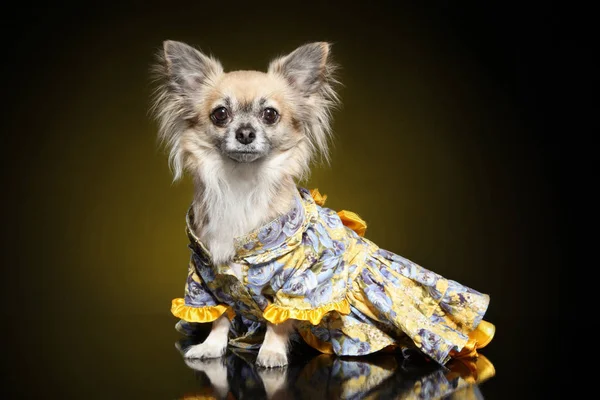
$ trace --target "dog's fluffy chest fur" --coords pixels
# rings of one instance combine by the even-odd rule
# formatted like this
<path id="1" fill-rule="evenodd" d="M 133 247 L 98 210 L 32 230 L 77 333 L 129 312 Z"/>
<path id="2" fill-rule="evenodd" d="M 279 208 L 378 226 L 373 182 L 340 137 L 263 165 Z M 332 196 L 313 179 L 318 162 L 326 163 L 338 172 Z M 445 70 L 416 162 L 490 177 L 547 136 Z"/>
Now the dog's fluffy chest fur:
<path id="1" fill-rule="evenodd" d="M 214 261 L 218 263 L 229 263 L 235 254 L 234 238 L 242 235 L 287 212 L 291 206 L 296 187 L 293 180 L 286 184 L 281 184 L 280 178 L 274 174 L 265 173 L 264 169 L 257 165 L 252 168 L 239 168 L 223 165 L 223 167 L 203 176 L 203 185 L 197 185 L 195 199 L 193 204 L 195 217 L 195 233 L 206 245 L 212 256 Z M 241 268 L 232 266 L 239 279 L 242 272 Z"/>

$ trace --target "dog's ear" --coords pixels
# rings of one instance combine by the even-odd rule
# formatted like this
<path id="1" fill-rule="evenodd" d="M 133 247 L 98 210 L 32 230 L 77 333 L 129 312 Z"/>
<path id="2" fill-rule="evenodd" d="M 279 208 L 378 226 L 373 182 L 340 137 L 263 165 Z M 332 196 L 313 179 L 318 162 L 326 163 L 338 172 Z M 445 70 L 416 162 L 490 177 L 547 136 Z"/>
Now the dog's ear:
<path id="1" fill-rule="evenodd" d="M 154 95 L 154 100 L 151 111 L 159 122 L 158 140 L 169 150 L 169 162 L 174 173 L 174 180 L 178 180 L 182 176 L 183 168 L 183 150 L 180 144 L 181 135 L 197 118 L 197 105 L 202 102 L 204 88 L 210 85 L 213 80 L 223 73 L 223 68 L 219 62 L 188 45 L 177 41 L 164 41 L 162 50 L 157 55 L 158 61 L 152 68 L 153 79 L 158 82 Z"/>
<path id="2" fill-rule="evenodd" d="M 334 75 L 338 67 L 332 60 L 330 54 L 331 45 L 326 42 L 316 42 L 302 45 L 288 55 L 274 59 L 269 66 L 268 73 L 278 75 L 284 78 L 288 83 L 299 95 L 296 104 L 297 117 L 301 122 L 310 145 L 316 153 L 320 153 L 324 160 L 328 160 L 328 142 L 331 135 L 331 110 L 340 102 L 334 87 L 339 84 Z"/>
<path id="3" fill-rule="evenodd" d="M 332 75 L 335 69 L 335 65 L 331 62 L 330 53 L 330 44 L 326 42 L 316 42 L 303 45 L 299 47 L 291 53 L 285 56 L 277 58 L 271 62 L 268 69 L 269 73 L 279 74 L 283 76 L 291 86 L 298 90 L 303 94 L 307 96 L 317 93 L 333 79 Z"/>
<path id="4" fill-rule="evenodd" d="M 163 44 L 163 65 L 165 72 L 169 79 L 169 85 L 171 90 L 183 93 L 198 91 L 207 80 L 222 73 L 223 69 L 220 63 L 215 59 L 206 55 L 192 47 L 184 43 L 175 41 L 165 41 Z"/>

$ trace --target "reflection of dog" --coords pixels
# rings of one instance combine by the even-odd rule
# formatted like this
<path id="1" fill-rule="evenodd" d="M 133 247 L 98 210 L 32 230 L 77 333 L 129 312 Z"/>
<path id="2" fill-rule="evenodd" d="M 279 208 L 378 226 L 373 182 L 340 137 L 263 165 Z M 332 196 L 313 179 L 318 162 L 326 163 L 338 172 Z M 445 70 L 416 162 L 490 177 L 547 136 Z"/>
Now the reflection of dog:
<path id="1" fill-rule="evenodd" d="M 211 386 L 208 390 L 214 392 L 216 398 L 251 398 L 284 399 L 294 398 L 289 393 L 288 387 L 292 386 L 288 381 L 288 372 L 292 371 L 292 380 L 299 371 L 297 367 L 279 368 L 274 369 L 254 368 L 255 352 L 232 352 L 221 358 L 207 358 L 203 359 L 184 357 L 187 366 L 195 371 L 205 373 Z M 189 339 L 176 342 L 177 349 L 185 354 L 191 344 Z"/>
<path id="2" fill-rule="evenodd" d="M 228 379 L 228 369 L 221 358 L 209 359 L 197 359 L 187 358 L 185 362 L 188 367 L 199 372 L 203 372 L 207 377 L 218 398 L 223 399 L 228 398 L 231 389 Z M 263 387 L 266 399 L 289 399 L 290 397 L 287 392 L 287 384 L 286 380 L 287 374 L 287 368 L 270 369 L 262 368 L 255 371 L 256 381 L 257 385 L 250 389 L 246 387 L 241 388 L 239 387 L 235 388 L 239 390 L 253 391 L 253 395 L 261 394 L 259 386 L 261 382 Z M 251 396 L 247 398 L 257 398 Z"/>
<path id="3" fill-rule="evenodd" d="M 166 41 L 156 70 L 161 79 L 154 109 L 160 125 L 159 136 L 170 151 L 170 162 L 177 180 L 185 170 L 191 174 L 195 187 L 193 201 L 188 214 L 188 232 L 193 252 L 184 299 L 174 299 L 172 312 L 187 322 L 214 322 L 206 341 L 189 349 L 185 356 L 191 358 L 212 358 L 224 355 L 234 316 L 245 326 L 234 339 L 250 338 L 252 333 L 265 333 L 257 360 L 258 365 L 273 367 L 287 365 L 287 340 L 293 331 L 299 332 L 305 341 L 319 350 L 344 355 L 364 355 L 389 347 L 416 347 L 440 363 L 444 363 L 454 354 L 475 343 L 469 336 L 478 326 L 487 307 L 488 297 L 425 269 L 362 238 L 362 220 L 352 213 L 337 213 L 323 207 L 323 198 L 298 187 L 296 182 L 308 175 L 310 162 L 319 154 L 327 156 L 331 107 L 336 104 L 334 69 L 328 43 L 311 43 L 271 62 L 268 72 L 246 71 L 225 72 L 218 61 L 183 43 Z M 256 324 L 266 325 L 266 331 L 257 328 Z"/>
<path id="4" fill-rule="evenodd" d="M 206 398 L 238 399 L 247 398 L 285 399 L 304 398 L 360 399 L 365 398 L 444 398 L 451 395 L 455 398 L 482 399 L 478 386 L 495 375 L 494 366 L 482 355 L 477 359 L 457 359 L 447 364 L 447 368 L 419 359 L 406 360 L 389 354 L 380 354 L 373 357 L 347 359 L 324 354 L 309 357 L 298 355 L 298 359 L 293 355 L 289 366 L 285 368 L 269 369 L 255 367 L 255 352 L 231 351 L 224 358 L 214 359 L 196 359 L 186 358 L 185 362 L 189 368 L 205 375 L 208 380 L 199 391 Z M 184 397 L 197 399 L 199 393 Z"/>

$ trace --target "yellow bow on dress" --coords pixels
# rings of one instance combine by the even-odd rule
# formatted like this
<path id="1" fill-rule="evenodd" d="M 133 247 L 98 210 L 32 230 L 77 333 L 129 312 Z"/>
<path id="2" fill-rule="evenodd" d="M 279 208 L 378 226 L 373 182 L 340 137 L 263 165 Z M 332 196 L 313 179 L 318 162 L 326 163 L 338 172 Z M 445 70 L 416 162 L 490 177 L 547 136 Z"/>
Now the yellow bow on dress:
<path id="1" fill-rule="evenodd" d="M 342 210 L 337 213 L 341 220 L 343 224 L 351 229 L 356 232 L 359 236 L 363 237 L 366 231 L 367 225 L 365 221 L 357 214 L 353 212 L 345 210 Z M 324 206 L 327 196 L 320 193 L 318 189 L 316 188 L 309 191 L 316 204 L 320 206 Z"/>

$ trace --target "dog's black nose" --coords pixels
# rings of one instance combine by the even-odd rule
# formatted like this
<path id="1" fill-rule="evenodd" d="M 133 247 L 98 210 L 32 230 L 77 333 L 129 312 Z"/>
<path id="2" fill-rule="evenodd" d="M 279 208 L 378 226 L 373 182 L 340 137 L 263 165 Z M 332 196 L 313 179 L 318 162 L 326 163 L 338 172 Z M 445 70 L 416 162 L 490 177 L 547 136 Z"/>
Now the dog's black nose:
<path id="1" fill-rule="evenodd" d="M 256 136 L 255 130 L 251 127 L 247 126 L 243 126 L 239 128 L 238 128 L 236 132 L 236 137 L 237 141 L 245 145 L 252 143 L 255 140 Z"/>

